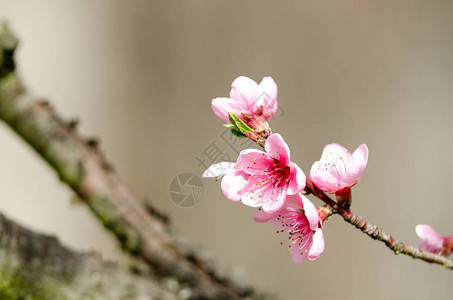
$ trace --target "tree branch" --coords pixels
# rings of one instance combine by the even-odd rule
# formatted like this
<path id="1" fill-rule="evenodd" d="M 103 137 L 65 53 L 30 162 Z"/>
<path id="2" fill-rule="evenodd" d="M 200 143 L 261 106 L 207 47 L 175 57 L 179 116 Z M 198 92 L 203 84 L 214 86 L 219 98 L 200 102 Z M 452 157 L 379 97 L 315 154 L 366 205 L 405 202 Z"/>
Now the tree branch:
<path id="1" fill-rule="evenodd" d="M 449 269 L 453 269 L 453 261 L 443 256 L 428 252 L 395 240 L 392 236 L 386 233 L 376 226 L 368 223 L 361 217 L 356 215 L 351 210 L 345 210 L 327 195 L 313 184 L 310 179 L 307 178 L 307 189 L 321 200 L 333 208 L 333 212 L 341 215 L 345 221 L 353 225 L 372 238 L 381 241 L 396 254 L 400 254 L 401 253 L 412 257 L 415 259 L 420 259 L 428 262 L 442 265 Z"/>
<path id="2" fill-rule="evenodd" d="M 45 300 L 85 299 L 89 294 L 89 298 L 116 300 L 128 299 L 133 300 L 144 299 L 178 299 L 178 295 L 186 292 L 182 289 L 170 291 L 165 282 L 161 282 L 149 276 L 148 272 L 145 276 L 140 275 L 139 268 L 135 268 L 135 273 L 116 264 L 103 262 L 100 255 L 93 253 L 77 253 L 64 247 L 53 237 L 35 233 L 19 225 L 0 214 L 0 299 L 16 300 L 32 298 L 38 300 Z"/>
<path id="3" fill-rule="evenodd" d="M 57 172 L 61 181 L 69 186 L 81 197 L 104 226 L 117 237 L 123 249 L 133 255 L 140 257 L 162 276 L 174 277 L 181 283 L 190 287 L 192 299 L 234 299 L 250 297 L 259 298 L 260 296 L 249 287 L 245 287 L 230 278 L 217 274 L 216 267 L 209 263 L 195 251 L 187 253 L 180 249 L 176 241 L 168 232 L 166 222 L 150 213 L 143 203 L 133 196 L 120 181 L 115 173 L 98 148 L 96 143 L 81 137 L 76 133 L 75 122 L 64 122 L 47 102 L 34 98 L 27 93 L 15 71 L 13 56 L 16 44 L 14 37 L 8 30 L 4 29 L 0 36 L 0 107 L 0 119 L 6 123 L 47 161 Z"/>
<path id="4" fill-rule="evenodd" d="M 367 235 L 376 240 L 382 241 L 389 248 L 396 254 L 405 254 L 414 258 L 423 260 L 427 262 L 439 264 L 444 266 L 448 269 L 453 269 L 453 261 L 443 256 L 428 252 L 417 248 L 413 246 L 407 245 L 402 242 L 397 241 L 390 235 L 386 233 L 376 226 L 368 223 L 361 217 L 356 215 L 350 211 L 340 213 L 344 220 L 359 229 Z"/>

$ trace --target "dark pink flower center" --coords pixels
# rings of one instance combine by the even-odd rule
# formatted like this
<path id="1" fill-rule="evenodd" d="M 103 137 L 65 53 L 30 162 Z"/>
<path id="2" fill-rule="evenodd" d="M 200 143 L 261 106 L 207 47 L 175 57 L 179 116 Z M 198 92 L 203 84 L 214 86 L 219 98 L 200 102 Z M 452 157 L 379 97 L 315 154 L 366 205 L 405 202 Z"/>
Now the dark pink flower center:
<path id="1" fill-rule="evenodd" d="M 289 184 L 291 171 L 290 167 L 286 165 L 275 159 L 274 158 L 273 165 L 268 168 L 264 170 L 262 174 L 266 177 L 267 177 L 267 182 L 271 182 L 273 187 L 277 189 L 286 189 Z"/>
<path id="2" fill-rule="evenodd" d="M 248 192 L 252 194 L 251 198 L 260 198 L 263 204 L 266 203 L 270 203 L 283 202 L 286 197 L 286 193 L 290 180 L 291 171 L 290 167 L 271 157 L 264 154 L 266 157 L 266 161 L 261 163 L 259 172 L 252 174 L 248 179 L 249 183 L 247 189 Z M 256 164 L 255 159 L 254 160 L 253 164 Z M 251 167 L 247 167 L 248 170 Z"/>

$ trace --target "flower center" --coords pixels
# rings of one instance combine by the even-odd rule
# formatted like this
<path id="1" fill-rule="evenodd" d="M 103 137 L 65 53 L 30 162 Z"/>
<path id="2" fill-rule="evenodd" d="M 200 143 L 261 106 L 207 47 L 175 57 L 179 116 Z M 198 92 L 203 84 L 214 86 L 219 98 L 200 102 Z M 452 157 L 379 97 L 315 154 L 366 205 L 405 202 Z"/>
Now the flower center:
<path id="1" fill-rule="evenodd" d="M 288 247 L 290 248 L 296 247 L 306 252 L 307 252 L 307 246 L 311 239 L 311 235 L 310 234 L 312 231 L 309 226 L 309 222 L 306 216 L 302 213 L 303 209 L 298 211 L 289 208 L 277 216 L 277 220 L 282 223 L 281 224 L 283 228 L 280 232 L 288 232 L 290 236 L 285 242 L 289 243 Z"/>
<path id="2" fill-rule="evenodd" d="M 261 185 L 268 183 L 272 183 L 272 187 L 278 189 L 285 189 L 289 185 L 290 177 L 291 170 L 290 169 L 287 165 L 281 164 L 280 161 L 274 159 L 273 165 L 263 171 L 264 174 L 267 179 L 266 181 L 262 182 L 261 181 Z"/>
<path id="3" fill-rule="evenodd" d="M 249 191 L 257 197 L 262 198 L 263 203 L 272 203 L 276 201 L 283 201 L 290 182 L 290 177 L 291 171 L 290 167 L 280 162 L 279 160 L 268 157 L 265 167 L 258 173 L 251 175 L 248 180 L 254 185 L 249 185 Z"/>
<path id="4" fill-rule="evenodd" d="M 329 153 L 321 160 L 318 169 L 319 170 L 329 171 L 332 175 L 338 179 L 340 179 L 346 172 L 348 167 L 347 160 L 349 159 L 344 156 L 349 155 L 349 153 L 340 154 L 336 153 Z"/>

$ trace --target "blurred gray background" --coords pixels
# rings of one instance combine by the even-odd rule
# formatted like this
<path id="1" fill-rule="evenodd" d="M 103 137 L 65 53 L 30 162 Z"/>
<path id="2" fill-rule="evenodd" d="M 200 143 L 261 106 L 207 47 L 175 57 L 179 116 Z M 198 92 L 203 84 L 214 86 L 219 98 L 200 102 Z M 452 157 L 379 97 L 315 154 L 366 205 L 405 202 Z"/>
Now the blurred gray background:
<path id="1" fill-rule="evenodd" d="M 168 190 L 171 180 L 182 172 L 203 173 L 196 159 L 214 141 L 233 157 L 234 152 L 221 140 L 222 122 L 211 112 L 211 98 L 228 95 L 232 81 L 239 75 L 246 75 L 259 82 L 265 76 L 272 76 L 279 87 L 278 101 L 285 113 L 271 122 L 273 130 L 282 134 L 292 150 L 292 159 L 308 174 L 312 163 L 319 158 L 325 144 L 335 142 L 354 148 L 365 142 L 370 150 L 369 163 L 360 183 L 353 190 L 353 210 L 400 239 L 412 244 L 419 243 L 414 231 L 415 224 L 429 223 L 442 234 L 453 234 L 453 202 L 450 197 L 453 181 L 453 1 L 392 0 L 264 1 L 12 1 L 0 0 L 0 18 L 8 20 L 21 41 L 17 56 L 19 71 L 30 91 L 49 100 L 65 118 L 77 117 L 81 119 L 80 131 L 85 135 L 100 137 L 102 147 L 124 181 L 138 197 L 148 197 L 171 216 L 175 232 L 188 237 L 213 251 L 219 259 L 243 274 L 245 280 L 288 299 L 451 299 L 453 273 L 438 266 L 395 255 L 380 243 L 372 240 L 336 216 L 325 223 L 326 250 L 318 261 L 295 265 L 280 242 L 286 239 L 269 224 L 257 224 L 251 218 L 255 210 L 227 200 L 222 194 L 219 183 L 204 179 L 205 193 L 199 205 L 188 209 L 179 208 L 170 201 Z M 77 204 L 71 191 L 60 183 L 54 172 L 4 124 L 0 124 L 0 211 L 34 229 L 56 235 L 66 244 L 81 250 L 97 249 L 108 259 L 122 259 L 117 243 L 98 223 L 84 205 Z"/>

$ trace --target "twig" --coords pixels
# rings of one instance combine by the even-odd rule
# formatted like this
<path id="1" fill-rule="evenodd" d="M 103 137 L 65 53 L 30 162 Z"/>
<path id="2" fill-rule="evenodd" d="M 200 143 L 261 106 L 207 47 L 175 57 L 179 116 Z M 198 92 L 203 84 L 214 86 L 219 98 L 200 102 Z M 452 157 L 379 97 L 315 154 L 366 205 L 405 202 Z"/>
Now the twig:
<path id="1" fill-rule="evenodd" d="M 402 242 L 397 241 L 390 235 L 386 233 L 376 226 L 368 223 L 361 217 L 356 215 L 350 211 L 345 212 L 340 214 L 345 221 L 353 225 L 372 238 L 381 241 L 396 254 L 400 254 L 400 253 L 408 255 L 416 259 L 420 259 L 428 262 L 433 263 L 439 264 L 444 266 L 448 269 L 453 269 L 453 261 L 443 256 L 428 252 L 417 248 L 413 246 L 407 245 Z"/>
<path id="2" fill-rule="evenodd" d="M 332 208 L 332 212 L 341 215 L 345 221 L 353 225 L 372 238 L 381 241 L 396 254 L 400 254 L 401 253 L 412 257 L 415 259 L 420 259 L 428 262 L 442 265 L 449 269 L 453 269 L 453 261 L 443 256 L 428 252 L 395 240 L 392 236 L 384 232 L 376 226 L 368 223 L 359 216 L 356 215 L 348 209 L 349 205 L 344 208 L 313 184 L 309 177 L 306 180 L 306 189 L 304 190 L 304 194 L 312 194 L 328 205 L 325 209 L 329 209 Z"/>
<path id="3" fill-rule="evenodd" d="M 361 217 L 356 215 L 350 210 L 345 210 L 327 195 L 316 187 L 311 181 L 310 179 L 307 179 L 307 187 L 314 195 L 327 204 L 331 206 L 334 210 L 333 212 L 341 215 L 345 221 L 353 225 L 372 238 L 381 241 L 396 254 L 400 254 L 400 253 L 408 255 L 416 259 L 420 259 L 425 261 L 442 265 L 449 269 L 453 269 L 453 261 L 443 256 L 428 252 L 395 240 L 392 236 L 386 233 L 376 226 L 368 223 Z"/>

